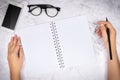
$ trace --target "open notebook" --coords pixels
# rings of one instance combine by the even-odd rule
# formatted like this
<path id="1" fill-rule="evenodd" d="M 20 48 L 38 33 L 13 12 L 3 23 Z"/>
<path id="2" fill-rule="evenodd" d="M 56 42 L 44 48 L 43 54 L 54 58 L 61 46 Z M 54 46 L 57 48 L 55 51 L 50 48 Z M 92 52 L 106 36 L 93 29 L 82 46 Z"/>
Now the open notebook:
<path id="1" fill-rule="evenodd" d="M 87 20 L 88 19 L 84 16 L 77 16 L 79 17 L 74 17 L 62 20 L 54 21 L 43 24 L 42 24 L 24 29 L 17 31 L 17 34 L 19 34 L 21 38 L 22 44 L 24 49 L 25 57 L 25 63 L 24 70 L 29 74 L 34 75 L 38 75 L 42 73 L 49 73 L 57 71 L 62 70 L 65 68 L 67 68 L 73 66 L 85 66 L 89 67 L 89 65 L 92 65 L 96 63 L 96 60 L 92 44 L 91 37 Z"/>

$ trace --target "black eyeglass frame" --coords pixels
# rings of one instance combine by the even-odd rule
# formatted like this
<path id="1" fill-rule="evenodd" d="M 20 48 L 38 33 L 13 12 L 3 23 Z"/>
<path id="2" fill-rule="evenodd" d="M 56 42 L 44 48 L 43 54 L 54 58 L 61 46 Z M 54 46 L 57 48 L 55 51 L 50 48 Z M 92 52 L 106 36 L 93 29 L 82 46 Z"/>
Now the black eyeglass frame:
<path id="1" fill-rule="evenodd" d="M 32 15 L 37 16 L 41 14 L 42 13 L 42 9 L 45 9 L 45 14 L 46 12 L 47 16 L 52 17 L 53 17 L 57 16 L 59 11 L 60 11 L 60 7 L 56 7 L 52 5 L 48 4 L 35 4 L 31 5 L 27 5 L 29 9 L 28 13 L 29 11 Z M 55 8 L 57 10 L 57 14 L 53 16 L 48 15 L 47 10 L 46 9 L 48 8 Z M 35 15 L 31 13 L 34 9 L 38 8 L 39 6 L 41 10 L 41 12 L 37 15 Z M 31 9 L 29 8 L 33 6 L 37 6 L 35 8 Z"/>

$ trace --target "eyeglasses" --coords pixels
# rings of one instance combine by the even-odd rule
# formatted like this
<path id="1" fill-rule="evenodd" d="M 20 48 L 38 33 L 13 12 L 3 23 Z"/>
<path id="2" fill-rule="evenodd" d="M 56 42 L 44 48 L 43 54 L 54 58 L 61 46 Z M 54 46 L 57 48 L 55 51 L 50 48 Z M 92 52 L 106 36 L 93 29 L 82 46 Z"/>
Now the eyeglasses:
<path id="1" fill-rule="evenodd" d="M 41 14 L 42 13 L 42 9 L 45 9 L 46 14 L 50 17 L 54 17 L 57 16 L 58 12 L 60 11 L 60 7 L 56 7 L 48 4 L 38 4 L 34 5 L 28 5 L 29 10 L 28 13 L 29 11 L 32 15 L 37 16 Z"/>

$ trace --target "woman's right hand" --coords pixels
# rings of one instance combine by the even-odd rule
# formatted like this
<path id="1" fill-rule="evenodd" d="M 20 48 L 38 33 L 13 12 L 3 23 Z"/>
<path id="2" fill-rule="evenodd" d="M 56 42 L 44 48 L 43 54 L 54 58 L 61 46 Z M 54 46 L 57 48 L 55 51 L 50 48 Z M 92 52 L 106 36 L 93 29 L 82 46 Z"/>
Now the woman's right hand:
<path id="1" fill-rule="evenodd" d="M 98 24 L 100 25 L 96 31 L 98 35 L 98 36 L 102 37 L 103 40 L 108 51 L 109 50 L 108 47 L 109 49 L 108 45 L 108 41 L 106 29 L 108 28 L 110 31 L 110 38 L 112 50 L 116 50 L 116 30 L 115 29 L 110 22 L 106 21 L 99 21 Z"/>
<path id="2" fill-rule="evenodd" d="M 108 60 L 107 65 L 108 63 L 107 68 L 108 68 L 107 71 L 107 80 L 120 80 L 120 68 L 119 61 L 117 53 L 116 44 L 116 31 L 110 22 L 103 21 L 99 21 L 98 24 L 101 26 L 99 27 L 98 27 L 97 31 L 96 31 L 99 36 L 102 37 L 103 40 L 108 51 Z M 108 37 L 107 32 L 107 27 L 109 29 L 110 33 L 110 40 L 111 44 L 112 56 L 112 60 L 110 60 L 110 59 L 109 56 L 110 58 L 109 54 L 108 39 L 107 35 Z"/>

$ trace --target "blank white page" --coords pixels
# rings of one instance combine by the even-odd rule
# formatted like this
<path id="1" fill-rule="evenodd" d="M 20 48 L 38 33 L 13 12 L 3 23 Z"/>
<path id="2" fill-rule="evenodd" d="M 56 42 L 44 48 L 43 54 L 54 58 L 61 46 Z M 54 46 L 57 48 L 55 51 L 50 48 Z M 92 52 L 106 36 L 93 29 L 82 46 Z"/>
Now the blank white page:
<path id="1" fill-rule="evenodd" d="M 50 24 L 42 24 L 37 26 L 36 26 L 20 30 L 21 31 L 17 31 L 17 34 L 19 34 L 21 38 L 22 44 L 24 50 L 25 58 L 25 64 L 24 69 L 27 73 L 28 74 L 33 76 L 37 76 L 37 75 L 39 76 L 42 72 L 42 74 L 46 73 L 50 73 L 55 71 L 59 69 L 59 68 L 56 55 L 54 46 L 53 42 L 50 28 Z"/>
<path id="2" fill-rule="evenodd" d="M 72 66 L 76 66 L 81 65 L 86 67 L 86 64 L 88 68 L 89 65 L 94 65 L 92 64 L 96 63 L 96 59 L 95 54 L 93 48 L 92 39 L 91 41 L 91 36 L 87 20 L 87 17 L 85 16 L 77 16 L 79 17 L 75 17 L 63 20 L 57 21 L 55 23 L 56 27 L 57 25 L 57 30 L 59 38 L 59 40 L 61 47 L 62 52 L 65 66 L 67 67 L 68 65 L 68 67 Z"/>
<path id="3" fill-rule="evenodd" d="M 24 51 L 25 55 L 25 65 L 24 69 L 29 75 L 36 76 L 41 74 L 42 73 L 48 73 L 52 72 L 57 71 L 60 69 L 59 66 L 57 57 L 58 58 L 56 54 L 56 50 L 54 40 L 59 39 L 57 40 L 58 42 L 62 53 L 59 54 L 62 54 L 63 60 L 62 58 L 65 68 L 69 67 L 78 66 L 84 67 L 82 66 L 88 67 L 92 65 L 93 67 L 96 62 L 96 58 L 94 53 L 92 44 L 91 37 L 87 20 L 88 19 L 84 16 L 78 16 L 80 17 L 75 17 L 62 20 L 55 21 L 55 25 L 54 22 L 52 27 L 51 29 L 51 25 L 49 23 L 43 24 L 36 26 L 28 28 L 18 31 L 17 32 L 20 36 L 21 38 Z M 55 38 L 52 36 L 55 36 L 56 39 L 52 39 Z M 51 31 L 52 28 L 55 30 Z M 54 34 L 55 33 L 57 34 Z"/>

